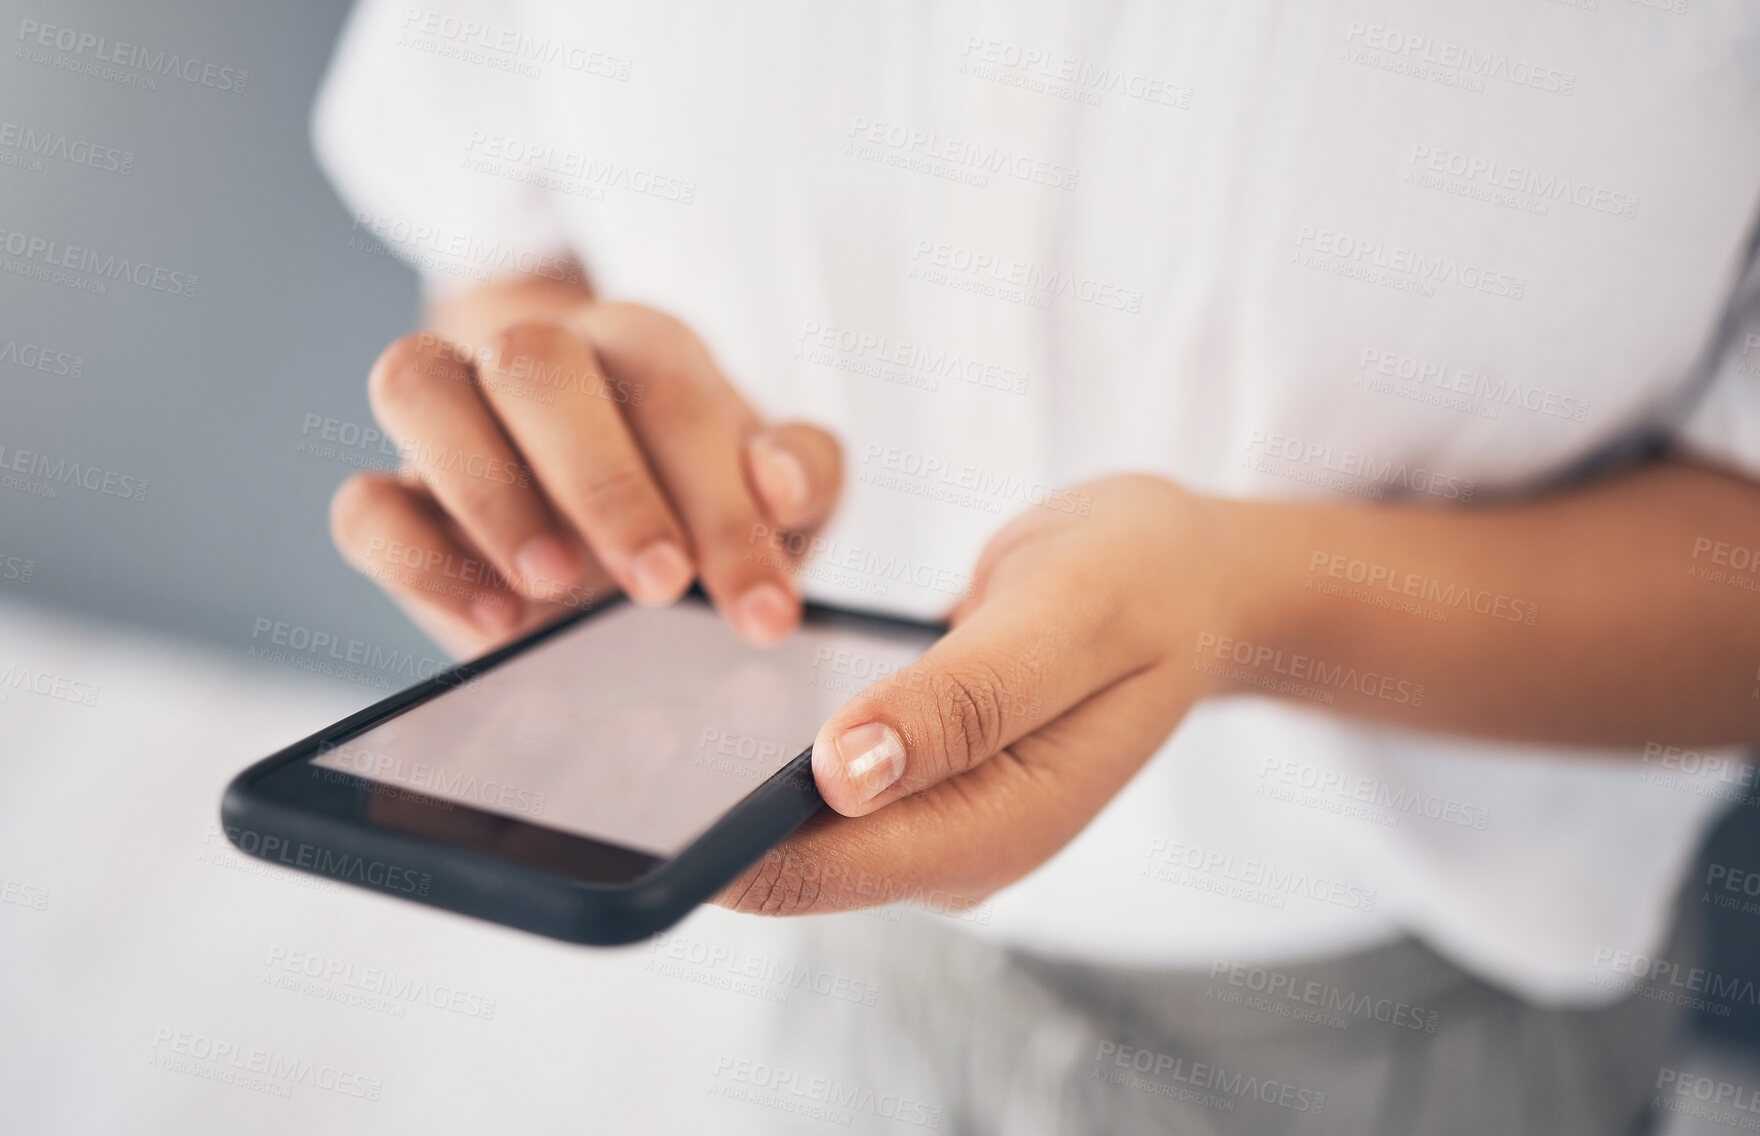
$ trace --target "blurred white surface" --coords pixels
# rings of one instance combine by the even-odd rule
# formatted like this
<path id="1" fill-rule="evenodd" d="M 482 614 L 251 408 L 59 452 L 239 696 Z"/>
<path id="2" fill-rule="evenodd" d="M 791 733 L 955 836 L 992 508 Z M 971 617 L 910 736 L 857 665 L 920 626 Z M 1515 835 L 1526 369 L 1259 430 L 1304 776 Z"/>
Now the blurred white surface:
<path id="1" fill-rule="evenodd" d="M 777 1000 L 834 997 L 782 980 L 792 963 L 790 926 L 703 909 L 658 953 L 646 945 L 614 951 L 577 948 L 261 865 L 234 852 L 216 828 L 222 786 L 241 767 L 381 696 L 383 691 L 313 679 L 273 663 L 245 662 L 13 605 L 0 605 L 0 1024 L 0 1132 L 20 1133 L 683 1132 L 771 1132 L 828 1125 L 727 1096 L 730 1062 L 766 1061 L 768 1010 Z M 92 706 L 66 700 L 97 687 Z"/>
<path id="2" fill-rule="evenodd" d="M 217 827 L 221 788 L 241 767 L 383 695 L 383 690 L 315 679 L 277 663 L 245 661 L 17 605 L 0 605 L 0 1131 L 7 1134 L 190 1133 L 714 1132 L 719 1134 L 911 1129 L 874 1116 L 818 1118 L 806 1093 L 781 1093 L 788 1111 L 753 1100 L 752 1081 L 780 1075 L 865 1080 L 846 1066 L 837 1039 L 882 1020 L 857 1008 L 874 993 L 865 975 L 815 973 L 793 925 L 702 909 L 661 942 L 612 951 L 577 948 L 265 866 L 233 851 Z M 1742 1087 L 1760 1085 L 1760 1066 L 1751 1055 L 1693 1047 L 1676 1064 L 1679 1075 Z M 1658 1091 L 1670 1103 L 1657 1128 L 1669 1136 L 1737 1131 L 1738 1114 Z M 782 1037 L 773 1010 L 781 1001 L 823 1003 L 823 1012 L 791 1015 L 795 1036 Z M 856 936 L 880 930 L 872 915 L 839 917 Z M 862 1086 L 907 1094 L 921 1085 Z"/>

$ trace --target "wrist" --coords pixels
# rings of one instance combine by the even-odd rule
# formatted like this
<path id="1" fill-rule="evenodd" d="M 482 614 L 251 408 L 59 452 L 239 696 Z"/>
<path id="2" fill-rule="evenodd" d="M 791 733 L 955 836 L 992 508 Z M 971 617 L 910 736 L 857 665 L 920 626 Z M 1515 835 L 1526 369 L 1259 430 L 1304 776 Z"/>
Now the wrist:
<path id="1" fill-rule="evenodd" d="M 1169 655 L 1176 660 L 1189 659 L 1206 695 L 1230 684 L 1224 676 L 1234 667 L 1254 667 L 1262 652 L 1274 652 L 1287 645 L 1300 617 L 1301 590 L 1290 586 L 1287 568 L 1290 527 L 1286 510 L 1262 503 L 1221 497 L 1198 497 L 1199 548 L 1203 549 L 1196 585 L 1186 602 L 1189 614 Z"/>

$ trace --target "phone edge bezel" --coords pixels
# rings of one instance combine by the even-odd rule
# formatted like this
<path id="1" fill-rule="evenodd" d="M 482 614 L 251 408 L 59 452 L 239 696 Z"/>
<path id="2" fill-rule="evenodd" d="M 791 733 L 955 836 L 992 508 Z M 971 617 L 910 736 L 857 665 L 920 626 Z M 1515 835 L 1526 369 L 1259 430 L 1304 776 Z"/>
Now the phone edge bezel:
<path id="1" fill-rule="evenodd" d="M 664 929 L 716 892 L 824 806 L 811 777 L 811 746 L 755 787 L 673 857 L 661 857 L 455 802 L 445 804 L 654 861 L 636 877 L 620 884 L 590 883 L 511 858 L 378 824 L 266 798 L 258 787 L 263 780 L 297 762 L 312 760 L 322 747 L 345 741 L 485 673 L 553 637 L 629 601 L 617 596 L 547 624 L 476 658 L 460 662 L 360 710 L 251 764 L 231 779 L 222 797 L 222 831 L 240 852 L 275 864 L 276 858 L 263 854 L 263 836 L 273 836 L 356 858 L 391 850 L 451 888 L 417 895 L 344 877 L 342 882 L 571 942 L 605 945 L 637 941 Z M 946 624 L 806 601 L 804 611 L 812 617 L 864 621 L 940 635 Z M 502 876 L 514 889 L 468 885 L 478 877 Z M 245 849 L 236 834 L 246 830 L 258 836 L 258 851 Z M 369 787 L 378 783 L 345 772 L 331 771 Z M 282 864 L 324 878 L 334 877 L 298 864 Z M 685 598 L 709 603 L 698 585 Z M 411 797 L 444 800 L 401 788 Z"/>

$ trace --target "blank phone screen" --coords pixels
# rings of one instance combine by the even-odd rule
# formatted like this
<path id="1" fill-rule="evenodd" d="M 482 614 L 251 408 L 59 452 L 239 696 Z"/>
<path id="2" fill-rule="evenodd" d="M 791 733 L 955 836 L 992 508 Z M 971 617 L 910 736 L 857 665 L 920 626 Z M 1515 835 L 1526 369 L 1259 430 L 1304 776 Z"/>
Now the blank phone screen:
<path id="1" fill-rule="evenodd" d="M 475 678 L 321 753 L 314 765 L 665 858 L 674 856 L 753 790 L 810 747 L 820 726 L 851 694 L 917 658 L 936 637 L 933 631 L 869 620 L 811 616 L 784 642 L 764 649 L 745 644 L 705 603 L 690 600 L 660 610 L 621 604 L 563 630 Z"/>

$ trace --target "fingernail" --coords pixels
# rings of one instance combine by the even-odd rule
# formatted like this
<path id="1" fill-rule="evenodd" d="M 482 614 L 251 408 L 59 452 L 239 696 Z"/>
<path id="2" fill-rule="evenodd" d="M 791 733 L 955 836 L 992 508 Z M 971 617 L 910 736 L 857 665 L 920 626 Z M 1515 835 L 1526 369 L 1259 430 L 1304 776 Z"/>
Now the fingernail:
<path id="1" fill-rule="evenodd" d="M 678 598 L 689 585 L 692 571 L 682 552 L 672 542 L 660 541 L 647 547 L 630 563 L 631 597 L 642 604 L 657 605 L 669 603 Z"/>
<path id="2" fill-rule="evenodd" d="M 522 586 L 536 590 L 542 587 L 553 589 L 557 586 L 572 583 L 580 571 L 578 560 L 556 537 L 542 534 L 525 542 L 517 551 L 514 560 L 516 571 L 520 574 Z"/>
<path id="3" fill-rule="evenodd" d="M 780 640 L 793 628 L 795 607 L 794 602 L 787 592 L 775 584 L 766 581 L 749 589 L 737 600 L 732 617 L 736 627 L 746 638 L 762 644 L 768 644 Z"/>
<path id="4" fill-rule="evenodd" d="M 510 598 L 490 593 L 482 593 L 473 598 L 469 607 L 471 618 L 480 630 L 493 635 L 499 635 L 511 630 L 517 619 L 517 608 Z"/>
<path id="5" fill-rule="evenodd" d="M 879 722 L 869 722 L 845 731 L 836 738 L 834 744 L 843 763 L 844 775 L 860 796 L 863 804 L 871 801 L 899 780 L 905 769 L 905 750 L 901 739 L 890 726 Z"/>
<path id="6" fill-rule="evenodd" d="M 761 495 L 769 508 L 780 510 L 791 516 L 807 505 L 809 489 L 806 471 L 799 459 L 768 435 L 758 435 L 750 444 L 753 472 Z"/>

